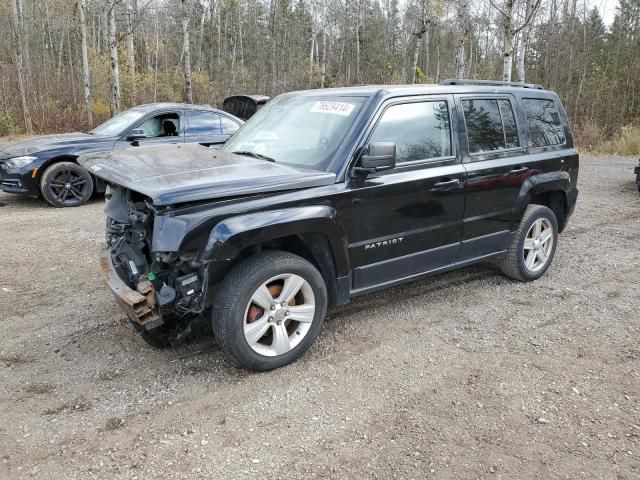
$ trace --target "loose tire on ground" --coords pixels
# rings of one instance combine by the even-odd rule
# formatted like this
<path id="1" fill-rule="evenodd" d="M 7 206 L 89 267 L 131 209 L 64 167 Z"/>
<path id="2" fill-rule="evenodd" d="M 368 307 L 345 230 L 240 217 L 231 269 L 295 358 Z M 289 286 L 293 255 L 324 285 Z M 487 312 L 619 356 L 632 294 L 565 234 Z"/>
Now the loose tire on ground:
<path id="1" fill-rule="evenodd" d="M 45 170 L 40 179 L 40 190 L 44 199 L 53 206 L 58 207 L 74 207 L 84 204 L 90 199 L 94 189 L 93 180 L 90 174 L 78 164 L 71 162 L 60 162 L 52 165 Z"/>
<path id="2" fill-rule="evenodd" d="M 558 237 L 558 225 L 556 217 L 553 211 L 546 206 L 531 204 L 527 208 L 519 226 L 515 233 L 507 254 L 496 263 L 504 274 L 519 281 L 532 281 L 541 277 L 549 267 L 552 262 L 557 245 Z M 546 242 L 553 242 L 549 245 L 543 242 L 542 234 L 536 239 L 536 225 L 540 225 L 543 232 L 549 232 L 545 234 Z M 534 263 L 528 268 L 527 259 L 531 265 L 530 257 L 531 254 L 535 254 Z M 546 260 L 542 262 L 541 258 L 546 256 Z"/>
<path id="3" fill-rule="evenodd" d="M 215 337 L 225 354 L 237 365 L 247 369 L 261 371 L 274 369 L 295 361 L 308 350 L 320 331 L 326 314 L 327 302 L 327 290 L 322 276 L 314 266 L 302 257 L 284 251 L 266 251 L 250 257 L 234 267 L 221 284 L 217 285 L 212 314 L 212 324 Z"/>

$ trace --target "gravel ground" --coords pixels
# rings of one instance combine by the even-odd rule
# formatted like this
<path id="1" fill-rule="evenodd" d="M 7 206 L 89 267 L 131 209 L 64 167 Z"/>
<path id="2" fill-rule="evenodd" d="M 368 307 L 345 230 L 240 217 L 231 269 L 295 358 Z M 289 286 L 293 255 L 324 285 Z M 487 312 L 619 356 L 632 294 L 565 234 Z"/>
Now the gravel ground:
<path id="1" fill-rule="evenodd" d="M 543 279 L 528 285 L 511 281 L 486 265 L 438 276 L 360 299 L 331 313 L 322 334 L 310 352 L 295 364 L 263 375 L 232 369 L 211 338 L 174 350 L 156 351 L 137 339 L 100 278 L 96 258 L 103 236 L 102 201 L 75 209 L 51 209 L 39 201 L 0 194 L 0 478 L 86 479 L 313 478 L 360 479 L 577 478 L 640 479 L 640 254 L 640 198 L 632 179 L 633 158 L 583 157 L 577 210 L 561 239 L 553 266 Z"/>

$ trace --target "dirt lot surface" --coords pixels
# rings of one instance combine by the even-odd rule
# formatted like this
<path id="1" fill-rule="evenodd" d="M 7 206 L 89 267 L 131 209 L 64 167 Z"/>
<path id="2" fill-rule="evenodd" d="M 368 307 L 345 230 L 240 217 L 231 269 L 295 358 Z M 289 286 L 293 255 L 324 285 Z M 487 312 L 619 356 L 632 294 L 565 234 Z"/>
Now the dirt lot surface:
<path id="1" fill-rule="evenodd" d="M 632 179 L 633 158 L 583 157 L 578 208 L 560 242 L 553 266 L 544 278 L 532 284 L 514 283 L 486 265 L 440 276 L 362 298 L 332 313 L 312 350 L 295 364 L 263 375 L 232 369 L 211 338 L 178 349 L 158 352 L 145 345 L 133 333 L 99 275 L 96 257 L 103 241 L 102 201 L 74 209 L 53 209 L 38 201 L 0 194 L 0 466 L 0 478 L 84 479 L 283 478 L 389 479 L 564 478 L 640 479 L 640 198 Z"/>

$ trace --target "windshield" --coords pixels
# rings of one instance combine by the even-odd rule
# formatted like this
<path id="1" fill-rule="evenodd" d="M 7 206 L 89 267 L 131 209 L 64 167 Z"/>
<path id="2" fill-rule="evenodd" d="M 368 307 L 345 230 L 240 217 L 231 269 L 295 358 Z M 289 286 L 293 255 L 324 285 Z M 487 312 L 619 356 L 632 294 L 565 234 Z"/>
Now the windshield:
<path id="1" fill-rule="evenodd" d="M 267 104 L 230 138 L 223 150 L 230 152 L 254 153 L 272 159 L 276 162 L 314 169 L 325 170 L 367 97 L 305 96 L 292 94 L 280 96 Z"/>
<path id="2" fill-rule="evenodd" d="M 137 110 L 128 110 L 113 117 L 89 132 L 92 134 L 102 136 L 114 136 L 122 134 L 127 129 L 135 122 L 144 116 L 145 113 Z"/>

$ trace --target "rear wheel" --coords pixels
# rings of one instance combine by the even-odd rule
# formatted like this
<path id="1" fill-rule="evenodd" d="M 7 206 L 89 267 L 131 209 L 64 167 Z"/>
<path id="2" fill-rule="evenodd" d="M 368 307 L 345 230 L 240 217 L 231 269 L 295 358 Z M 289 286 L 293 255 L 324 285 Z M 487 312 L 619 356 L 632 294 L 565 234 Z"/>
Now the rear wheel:
<path id="1" fill-rule="evenodd" d="M 517 230 L 514 235 L 512 243 L 506 256 L 497 262 L 503 273 L 512 278 L 522 281 L 531 281 L 541 277 L 549 267 L 555 254 L 558 236 L 558 226 L 556 217 L 553 211 L 545 206 L 532 204 L 528 206 Z"/>
<path id="2" fill-rule="evenodd" d="M 73 207 L 81 205 L 87 202 L 90 198 L 93 192 L 93 180 L 90 174 L 83 168 L 77 164 L 72 162 L 60 162 L 54 164 L 46 169 L 43 174 L 40 181 L 40 186 L 42 194 L 45 200 L 52 205 L 58 207 Z"/>
<path id="3" fill-rule="evenodd" d="M 230 272 L 218 288 L 213 310 L 213 329 L 217 340 L 224 352 L 239 366 L 254 370 L 270 370 L 293 362 L 308 350 L 319 333 L 326 314 L 327 294 L 323 278 L 316 268 L 306 260 L 296 255 L 285 252 L 274 251 L 258 254 L 249 258 L 238 265 Z"/>

